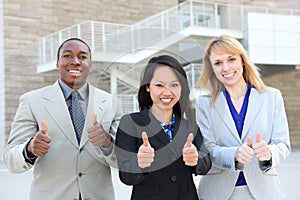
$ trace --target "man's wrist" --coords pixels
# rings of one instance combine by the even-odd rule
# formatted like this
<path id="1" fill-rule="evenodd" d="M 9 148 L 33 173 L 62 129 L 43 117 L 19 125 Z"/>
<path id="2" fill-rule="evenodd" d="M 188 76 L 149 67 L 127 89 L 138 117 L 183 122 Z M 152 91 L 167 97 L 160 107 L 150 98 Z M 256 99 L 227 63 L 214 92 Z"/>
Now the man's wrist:
<path id="1" fill-rule="evenodd" d="M 107 138 L 105 145 L 103 145 L 100 147 L 107 148 L 108 148 L 112 145 L 113 141 L 112 137 L 109 133 L 105 133 L 105 134 Z"/>
<path id="2" fill-rule="evenodd" d="M 31 138 L 27 144 L 25 146 L 23 150 L 23 156 L 26 162 L 31 164 L 32 165 L 33 165 L 35 161 L 38 157 L 31 153 L 28 149 L 28 147 L 30 143 L 33 138 Z"/>

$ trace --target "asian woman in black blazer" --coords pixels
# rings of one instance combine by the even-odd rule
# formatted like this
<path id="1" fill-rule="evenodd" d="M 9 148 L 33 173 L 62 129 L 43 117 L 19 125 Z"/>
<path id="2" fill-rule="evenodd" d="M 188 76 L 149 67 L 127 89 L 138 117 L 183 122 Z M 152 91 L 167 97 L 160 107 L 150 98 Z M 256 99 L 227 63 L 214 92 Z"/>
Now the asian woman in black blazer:
<path id="1" fill-rule="evenodd" d="M 194 184 L 192 174 L 203 175 L 207 173 L 211 167 L 211 162 L 209 154 L 204 145 L 202 136 L 200 130 L 195 121 L 186 118 L 186 112 L 190 106 L 189 94 L 190 92 L 185 71 L 176 59 L 168 55 L 161 55 L 163 56 L 154 57 L 149 61 L 142 75 L 138 95 L 138 99 L 140 108 L 140 112 L 124 115 L 120 122 L 116 137 L 116 151 L 118 162 L 120 180 L 127 185 L 133 185 L 131 199 L 134 200 L 194 200 L 198 199 L 196 188 Z"/>

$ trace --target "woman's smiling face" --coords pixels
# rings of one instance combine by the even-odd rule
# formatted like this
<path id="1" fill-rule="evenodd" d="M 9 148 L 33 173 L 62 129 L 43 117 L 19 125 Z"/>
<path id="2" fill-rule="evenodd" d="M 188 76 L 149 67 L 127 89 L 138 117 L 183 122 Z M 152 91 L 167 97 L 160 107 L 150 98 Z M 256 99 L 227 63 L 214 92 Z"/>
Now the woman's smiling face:
<path id="1" fill-rule="evenodd" d="M 220 52 L 220 51 L 216 52 L 212 50 L 210 56 L 210 61 L 214 72 L 219 81 L 226 87 L 233 87 L 241 83 L 244 83 L 243 72 L 243 64 L 242 59 L 240 55 L 234 55 Z"/>
<path id="2" fill-rule="evenodd" d="M 158 68 L 154 71 L 153 77 L 147 89 L 150 93 L 151 98 L 153 102 L 152 109 L 163 111 L 167 111 L 172 110 L 174 105 L 178 102 L 181 95 L 181 90 L 182 88 L 179 80 L 176 74 L 173 70 L 173 69 L 168 66 L 163 65 L 165 66 L 156 67 Z"/>

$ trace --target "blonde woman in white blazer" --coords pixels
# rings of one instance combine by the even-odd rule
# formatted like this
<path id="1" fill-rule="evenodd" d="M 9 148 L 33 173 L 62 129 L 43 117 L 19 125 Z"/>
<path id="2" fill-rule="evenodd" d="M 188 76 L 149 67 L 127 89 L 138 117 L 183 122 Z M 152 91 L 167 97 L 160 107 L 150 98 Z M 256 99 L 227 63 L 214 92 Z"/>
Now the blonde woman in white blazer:
<path id="1" fill-rule="evenodd" d="M 289 132 L 287 119 L 284 107 L 284 102 L 279 90 L 265 85 L 261 79 L 257 68 L 250 60 L 245 50 L 238 40 L 224 35 L 214 39 L 208 44 L 203 61 L 203 66 L 201 75 L 198 81 L 199 87 L 207 91 L 208 95 L 199 97 L 197 101 L 197 119 L 200 129 L 203 134 L 206 146 L 210 152 L 213 164 L 209 173 L 201 178 L 198 188 L 198 194 L 200 199 L 209 200 L 223 200 L 232 199 L 236 200 L 247 199 L 256 199 L 260 200 L 267 199 L 285 199 L 284 191 L 282 190 L 276 169 L 276 166 L 284 161 L 288 156 L 291 150 L 289 136 Z"/>

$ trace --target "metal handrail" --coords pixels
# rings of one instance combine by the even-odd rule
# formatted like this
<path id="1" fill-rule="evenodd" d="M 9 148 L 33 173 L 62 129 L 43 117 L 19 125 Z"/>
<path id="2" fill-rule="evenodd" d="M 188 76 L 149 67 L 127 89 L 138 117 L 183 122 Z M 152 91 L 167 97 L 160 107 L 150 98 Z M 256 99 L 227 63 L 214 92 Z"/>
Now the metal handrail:
<path id="1" fill-rule="evenodd" d="M 76 25 L 69 27 L 46 36 L 40 39 L 39 43 L 40 53 L 40 64 L 46 64 L 56 60 L 56 56 L 57 48 L 61 42 L 70 37 L 78 37 L 86 41 L 90 46 L 92 51 L 97 51 L 105 53 L 117 53 L 119 54 L 134 53 L 147 48 L 156 43 L 162 41 L 172 35 L 190 27 L 199 27 L 225 29 L 237 30 L 242 31 L 243 27 L 243 17 L 249 12 L 261 13 L 293 15 L 300 15 L 300 10 L 280 9 L 274 9 L 263 7 L 226 4 L 205 2 L 198 0 L 190 0 L 152 16 L 131 25 L 92 21 L 85 21 Z M 189 85 L 191 89 L 191 99 L 194 100 L 203 91 L 196 90 L 196 81 L 200 75 L 201 65 L 197 64 L 192 64 L 184 68 L 187 74 Z M 137 94 L 118 94 L 118 97 L 121 101 L 125 113 L 138 111 Z"/>
<path id="2" fill-rule="evenodd" d="M 217 3 L 205 2 L 198 0 L 190 0 L 152 16 L 131 25 L 104 22 L 90 21 L 85 21 L 76 25 L 72 26 L 43 37 L 39 40 L 40 58 L 40 64 L 44 64 L 55 61 L 57 48 L 62 41 L 70 37 L 78 37 L 84 39 L 90 46 L 92 50 L 111 53 L 133 53 L 146 48 L 157 42 L 161 41 L 171 35 L 191 26 L 196 26 L 210 28 L 216 28 L 238 30 L 242 31 L 243 23 L 243 16 L 250 12 L 295 15 L 300 15 L 300 10 L 282 9 L 275 9 L 263 7 L 237 5 Z"/>

